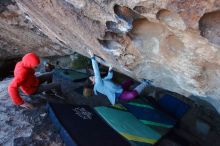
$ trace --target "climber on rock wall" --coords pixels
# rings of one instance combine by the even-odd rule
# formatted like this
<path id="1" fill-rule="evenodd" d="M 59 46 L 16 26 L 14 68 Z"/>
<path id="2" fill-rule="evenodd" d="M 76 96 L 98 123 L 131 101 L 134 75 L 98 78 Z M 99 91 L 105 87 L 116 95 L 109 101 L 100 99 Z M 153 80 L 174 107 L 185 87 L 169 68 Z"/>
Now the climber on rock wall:
<path id="1" fill-rule="evenodd" d="M 24 94 L 29 95 L 38 94 L 38 93 L 50 91 L 52 89 L 56 89 L 56 91 L 61 93 L 61 87 L 59 83 L 52 83 L 52 77 L 53 73 L 51 72 L 44 73 L 40 75 L 35 75 L 35 71 L 34 69 L 40 64 L 40 60 L 38 56 L 36 54 L 32 53 L 27 53 L 22 59 L 22 61 L 18 62 L 15 67 L 14 72 L 14 77 L 12 81 L 10 83 L 8 89 L 9 94 L 14 104 L 26 108 L 30 109 L 33 108 L 33 105 L 23 100 L 19 94 L 18 90 L 20 86 L 20 88 Z M 47 80 L 48 84 L 41 84 L 45 82 L 46 82 Z"/>
<path id="2" fill-rule="evenodd" d="M 116 84 L 112 81 L 113 75 L 112 67 L 110 65 L 109 69 L 108 74 L 105 78 L 101 78 L 100 72 L 97 64 L 96 59 L 94 55 L 91 51 L 87 52 L 90 54 L 92 62 L 92 64 L 94 72 L 94 76 L 89 77 L 89 78 L 94 86 L 94 92 L 97 96 L 97 91 L 102 94 L 107 96 L 107 97 L 113 106 L 115 103 L 117 98 L 121 99 L 122 100 L 131 100 L 135 98 L 143 91 L 146 86 L 150 85 L 151 81 L 147 80 L 145 80 L 133 90 L 129 90 L 130 85 L 131 87 L 132 81 L 130 80 L 124 82 L 120 85 Z"/>

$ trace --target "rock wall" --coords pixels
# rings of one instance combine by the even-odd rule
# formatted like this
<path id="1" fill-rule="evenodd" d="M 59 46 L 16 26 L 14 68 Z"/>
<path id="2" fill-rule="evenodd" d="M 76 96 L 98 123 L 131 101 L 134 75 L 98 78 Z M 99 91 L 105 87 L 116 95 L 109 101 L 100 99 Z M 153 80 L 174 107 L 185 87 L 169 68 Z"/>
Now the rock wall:
<path id="1" fill-rule="evenodd" d="M 40 28 L 37 27 L 32 24 L 30 19 L 29 16 L 21 11 L 14 0 L 1 0 L 0 3 L 0 57 L 0 61 L 5 60 L 9 60 L 9 59 L 21 57 L 23 55 L 28 52 L 33 51 L 40 55 L 41 56 L 47 56 L 62 55 L 70 53 L 64 50 L 67 50 L 56 42 L 52 42 L 49 38 L 40 31 Z"/>
<path id="2" fill-rule="evenodd" d="M 220 0 L 156 0 L 66 0 L 16 0 L 17 4 L 22 12 L 28 15 L 33 24 L 43 32 L 51 40 L 71 50 L 60 49 L 56 52 L 63 52 L 66 54 L 76 51 L 86 56 L 89 49 L 112 65 L 119 71 L 136 79 L 154 79 L 153 85 L 188 96 L 192 94 L 199 96 L 210 102 L 220 111 L 220 106 L 218 106 L 220 93 L 220 30 Z M 41 46 L 37 51 L 45 51 Z"/>

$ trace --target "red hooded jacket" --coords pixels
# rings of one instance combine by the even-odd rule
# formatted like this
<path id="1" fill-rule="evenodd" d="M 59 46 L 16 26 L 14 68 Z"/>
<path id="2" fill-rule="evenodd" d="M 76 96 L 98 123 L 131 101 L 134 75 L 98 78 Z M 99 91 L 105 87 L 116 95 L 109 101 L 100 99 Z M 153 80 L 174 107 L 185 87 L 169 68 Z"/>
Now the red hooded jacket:
<path id="1" fill-rule="evenodd" d="M 22 59 L 22 61 L 18 62 L 15 67 L 14 74 L 14 78 L 9 85 L 8 90 L 10 96 L 12 100 L 16 105 L 20 105 L 24 103 L 23 99 L 20 96 L 18 90 L 19 87 L 25 94 L 30 95 L 36 92 L 37 89 L 39 85 L 39 82 L 35 75 L 35 71 L 34 68 L 40 64 L 40 62 L 39 58 L 36 54 L 32 53 L 27 53 Z"/>

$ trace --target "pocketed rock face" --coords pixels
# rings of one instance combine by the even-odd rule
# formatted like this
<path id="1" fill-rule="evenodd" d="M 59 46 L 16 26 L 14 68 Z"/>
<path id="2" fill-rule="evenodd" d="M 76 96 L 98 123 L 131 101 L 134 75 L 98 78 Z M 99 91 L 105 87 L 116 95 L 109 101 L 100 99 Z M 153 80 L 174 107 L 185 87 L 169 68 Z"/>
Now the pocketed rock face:
<path id="1" fill-rule="evenodd" d="M 70 54 L 71 50 L 67 51 L 64 47 L 62 47 L 57 43 L 52 41 L 40 31 L 40 29 L 31 23 L 31 19 L 30 18 L 27 14 L 23 14 L 21 10 L 18 7 L 14 0 L 1 0 L 0 5 L 0 56 L 0 60 L 3 60 L 20 57 L 26 53 L 32 51 L 33 51 L 42 56 L 59 55 Z"/>
<path id="2" fill-rule="evenodd" d="M 117 70 L 136 79 L 154 79 L 153 85 L 188 96 L 192 94 L 203 97 L 210 102 L 220 111 L 218 104 L 220 93 L 220 51 L 218 27 L 219 25 L 219 16 L 220 2 L 219 0 L 157 0 L 87 0 L 16 0 L 20 10 L 27 14 L 35 25 L 47 36 L 54 42 L 58 42 L 59 44 L 68 47 L 72 51 L 76 51 L 84 55 L 88 55 L 86 50 L 91 49 L 95 54 L 114 66 Z M 40 47 L 37 51 L 44 51 Z M 62 51 L 67 54 L 62 48 L 58 52 Z"/>
<path id="3" fill-rule="evenodd" d="M 213 12 L 207 13 L 200 19 L 199 24 L 199 28 L 201 32 L 201 35 L 208 39 L 211 42 L 219 46 L 220 44 L 220 9 L 219 11 L 215 11 Z"/>

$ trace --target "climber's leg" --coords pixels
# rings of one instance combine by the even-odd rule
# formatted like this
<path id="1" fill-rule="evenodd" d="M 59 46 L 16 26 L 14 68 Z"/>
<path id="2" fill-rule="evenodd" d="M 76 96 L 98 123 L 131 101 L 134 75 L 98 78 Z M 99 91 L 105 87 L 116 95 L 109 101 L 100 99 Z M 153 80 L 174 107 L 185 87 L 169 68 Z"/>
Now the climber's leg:
<path id="1" fill-rule="evenodd" d="M 134 89 L 130 91 L 126 91 L 125 89 L 119 97 L 120 99 L 125 100 L 131 100 L 135 98 L 139 95 L 140 95 L 140 94 L 144 89 L 146 86 L 150 85 L 152 81 L 148 80 L 143 80 L 141 84 L 139 85 Z"/>
<path id="2" fill-rule="evenodd" d="M 132 91 L 123 91 L 119 97 L 119 99 L 124 100 L 131 100 L 137 97 L 138 96 L 138 92 L 134 90 L 130 90 Z"/>

